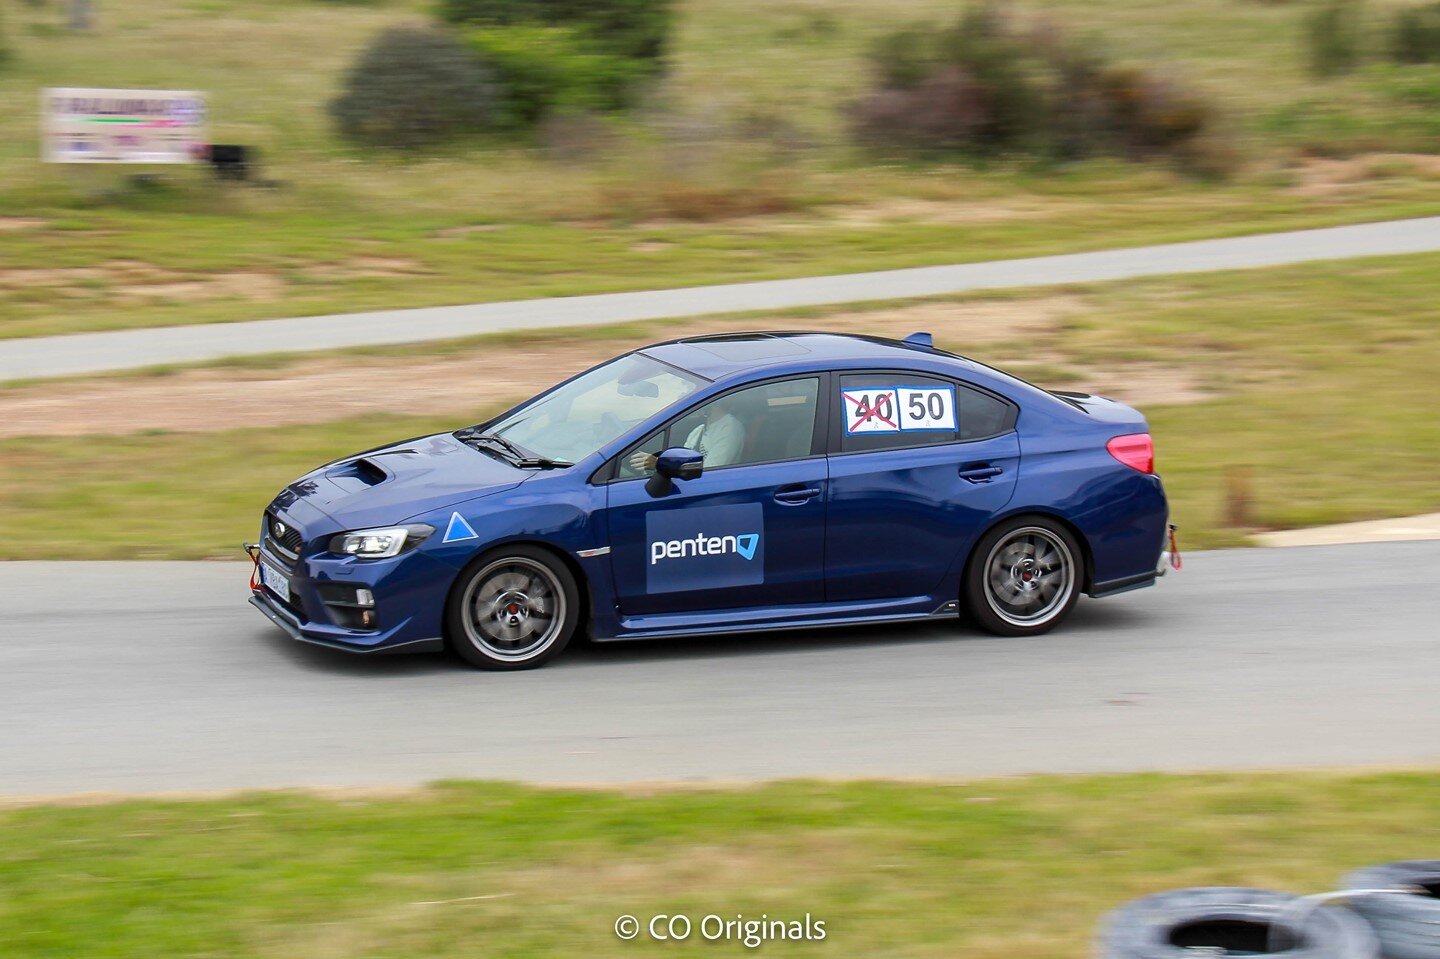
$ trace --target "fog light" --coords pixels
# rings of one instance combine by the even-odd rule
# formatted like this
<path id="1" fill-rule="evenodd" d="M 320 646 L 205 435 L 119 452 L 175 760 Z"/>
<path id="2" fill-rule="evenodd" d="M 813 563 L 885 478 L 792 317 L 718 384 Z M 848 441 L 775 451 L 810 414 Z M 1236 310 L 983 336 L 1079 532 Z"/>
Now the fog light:
<path id="1" fill-rule="evenodd" d="M 373 594 L 369 589 L 361 588 L 356 589 L 356 603 L 360 606 L 367 607 L 371 607 L 375 606 Z"/>
<path id="2" fill-rule="evenodd" d="M 368 629 L 374 628 L 376 624 L 375 613 L 369 610 L 364 610 L 361 615 L 362 627 Z"/>

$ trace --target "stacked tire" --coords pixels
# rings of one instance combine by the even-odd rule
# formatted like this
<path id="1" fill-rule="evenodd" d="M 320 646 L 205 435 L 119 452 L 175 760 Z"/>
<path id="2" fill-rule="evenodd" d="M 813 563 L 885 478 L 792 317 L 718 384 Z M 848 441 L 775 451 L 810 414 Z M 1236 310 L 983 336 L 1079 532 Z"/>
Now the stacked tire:
<path id="1" fill-rule="evenodd" d="M 1201 887 L 1164 892 L 1138 899 L 1110 913 L 1102 925 L 1096 950 L 1097 959 L 1194 959 L 1199 956 L 1252 955 L 1276 955 L 1291 959 L 1377 959 L 1380 951 L 1376 938 L 1362 918 L 1342 908 L 1294 909 L 1298 896 L 1269 890 L 1240 887 Z"/>
<path id="2" fill-rule="evenodd" d="M 1386 959 L 1440 959 L 1440 860 L 1414 860 L 1394 862 L 1353 871 L 1344 878 L 1343 887 L 1348 890 L 1413 888 L 1413 893 L 1398 892 L 1358 895 L 1351 900 L 1351 907 L 1369 923 L 1378 939 Z"/>

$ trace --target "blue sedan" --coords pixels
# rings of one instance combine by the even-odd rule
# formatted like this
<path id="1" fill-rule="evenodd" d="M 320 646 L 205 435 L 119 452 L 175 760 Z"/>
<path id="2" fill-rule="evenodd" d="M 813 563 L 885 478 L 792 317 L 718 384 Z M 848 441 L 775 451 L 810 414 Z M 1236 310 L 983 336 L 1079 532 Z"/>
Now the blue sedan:
<path id="1" fill-rule="evenodd" d="M 1064 620 L 1082 592 L 1096 598 L 1151 585 L 1165 570 L 1168 513 L 1145 419 L 1131 407 L 1093 395 L 1050 392 L 975 361 L 937 349 L 925 333 L 896 340 L 820 333 L 748 333 L 682 339 L 644 348 L 603 363 L 480 425 L 381 447 L 322 466 L 283 489 L 264 512 L 250 602 L 295 639 L 359 653 L 451 648 L 475 666 L 494 669 L 533 668 L 557 656 L 581 629 L 599 641 L 960 617 L 998 635 L 1038 635 Z"/>

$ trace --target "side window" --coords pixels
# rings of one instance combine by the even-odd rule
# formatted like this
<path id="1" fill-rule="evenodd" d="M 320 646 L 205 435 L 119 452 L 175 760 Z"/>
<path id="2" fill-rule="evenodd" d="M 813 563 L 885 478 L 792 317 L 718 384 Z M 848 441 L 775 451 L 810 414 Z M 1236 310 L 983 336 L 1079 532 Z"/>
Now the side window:
<path id="1" fill-rule="evenodd" d="M 667 447 L 688 447 L 703 453 L 705 470 L 800 458 L 811 455 L 818 404 L 818 378 L 809 377 L 755 386 L 725 394 L 689 412 L 621 457 L 616 476 L 620 479 L 647 476 L 653 472 L 655 455 Z"/>
<path id="2" fill-rule="evenodd" d="M 1006 433 L 1014 427 L 1017 411 L 1013 405 L 990 394 L 963 386 L 957 386 L 957 397 L 961 440 L 975 440 Z"/>
<path id="3" fill-rule="evenodd" d="M 843 452 L 909 448 L 983 438 L 1005 432 L 1013 425 L 1013 406 L 986 393 L 944 379 L 907 373 L 883 372 L 840 376 L 841 423 L 839 449 Z"/>

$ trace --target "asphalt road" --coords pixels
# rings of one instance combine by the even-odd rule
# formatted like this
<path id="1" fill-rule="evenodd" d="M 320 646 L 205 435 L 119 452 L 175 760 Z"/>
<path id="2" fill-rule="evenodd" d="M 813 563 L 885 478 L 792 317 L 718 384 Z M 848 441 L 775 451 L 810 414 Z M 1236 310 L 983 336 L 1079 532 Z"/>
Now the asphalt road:
<path id="1" fill-rule="evenodd" d="M 0 563 L 0 795 L 190 790 L 301 785 L 391 785 L 448 777 L 497 777 L 559 783 L 793 777 L 962 777 L 1019 773 L 1435 763 L 1440 760 L 1440 541 L 1200 553 L 1153 589 L 1081 604 L 1066 628 L 1032 640 L 997 639 L 951 624 L 579 647 L 547 669 L 517 674 L 474 673 L 446 655 L 362 659 L 294 644 L 245 603 L 246 565 L 225 563 Z"/>
<path id="2" fill-rule="evenodd" d="M 1320 229 L 1011 260 L 724 285 L 444 307 L 0 340 L 0 382 L 109 371 L 162 364 L 203 362 L 230 356 L 323 350 L 353 346 L 424 341 L 514 330 L 565 327 L 950 294 L 976 290 L 1115 280 L 1143 276 L 1265 267 L 1312 261 L 1423 252 L 1440 250 L 1440 216 Z"/>

